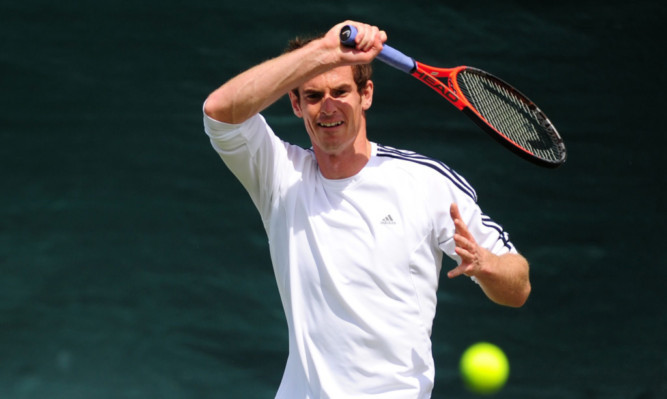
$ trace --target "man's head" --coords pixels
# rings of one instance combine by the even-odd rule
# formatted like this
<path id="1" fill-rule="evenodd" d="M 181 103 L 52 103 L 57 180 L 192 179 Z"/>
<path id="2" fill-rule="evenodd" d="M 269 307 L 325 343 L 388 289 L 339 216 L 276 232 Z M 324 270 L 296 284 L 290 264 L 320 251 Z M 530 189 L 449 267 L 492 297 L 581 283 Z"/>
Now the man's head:
<path id="1" fill-rule="evenodd" d="M 372 102 L 373 82 L 368 80 L 363 88 L 359 89 L 353 78 L 352 68 L 348 66 L 342 66 L 328 71 L 313 78 L 299 86 L 297 95 L 290 91 L 289 95 L 294 114 L 303 119 L 306 130 L 317 155 L 342 155 L 348 153 L 356 153 L 365 148 L 367 144 L 365 111 L 369 109 Z"/>
<path id="2" fill-rule="evenodd" d="M 372 103 L 373 83 L 370 79 L 371 70 L 370 65 L 338 66 L 303 83 L 289 93 L 290 101 L 295 115 L 302 119 L 316 154 L 320 156 L 324 155 L 335 156 L 366 151 L 367 144 L 365 111 L 369 109 Z M 314 39 L 296 39 L 291 42 L 287 51 L 293 51 L 306 45 Z"/>

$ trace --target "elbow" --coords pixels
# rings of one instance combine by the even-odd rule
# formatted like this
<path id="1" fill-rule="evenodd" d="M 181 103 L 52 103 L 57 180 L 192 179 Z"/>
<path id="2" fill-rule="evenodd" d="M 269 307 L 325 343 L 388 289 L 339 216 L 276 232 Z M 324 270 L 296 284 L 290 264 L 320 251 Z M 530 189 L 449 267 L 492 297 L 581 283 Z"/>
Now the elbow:
<path id="1" fill-rule="evenodd" d="M 531 283 L 527 280 L 518 286 L 516 286 L 512 289 L 499 294 L 495 296 L 488 296 L 492 301 L 500 305 L 509 307 L 514 308 L 519 308 L 523 307 L 526 303 L 531 292 Z"/>
<path id="2" fill-rule="evenodd" d="M 481 280 L 479 275 L 477 276 L 481 286 L 489 298 L 494 302 L 500 305 L 515 308 L 519 308 L 525 305 L 531 292 L 531 285 L 529 275 L 529 264 L 521 255 L 514 255 L 503 258 L 513 260 L 513 262 L 505 263 L 504 266 L 495 270 L 504 270 L 504 273 L 496 274 L 494 278 Z"/>
<path id="3" fill-rule="evenodd" d="M 525 283 L 520 288 L 516 288 L 511 290 L 504 290 L 501 292 L 488 292 L 482 287 L 491 301 L 499 305 L 514 308 L 519 308 L 525 305 L 527 301 L 531 291 L 530 283 Z"/>
<path id="4" fill-rule="evenodd" d="M 232 124 L 236 124 L 244 122 L 249 116 L 239 116 L 239 108 L 235 102 L 233 96 L 228 95 L 223 87 L 215 91 L 208 96 L 204 103 L 203 110 L 207 116 L 217 121 Z"/>
<path id="5" fill-rule="evenodd" d="M 519 308 L 525 305 L 531 292 L 531 286 L 529 282 L 527 282 L 522 289 L 518 291 L 516 295 L 513 299 L 511 303 L 506 305 L 515 308 Z"/>
<path id="6" fill-rule="evenodd" d="M 521 277 L 519 280 L 521 282 L 514 293 L 510 302 L 507 306 L 510 306 L 515 308 L 519 308 L 525 305 L 530 295 L 532 288 L 530 281 L 529 274 L 529 265 L 527 261 L 524 257 L 522 260 L 523 261 Z"/>
<path id="7" fill-rule="evenodd" d="M 232 123 L 232 121 L 228 118 L 225 106 L 218 100 L 214 94 L 213 94 L 207 98 L 204 104 L 204 113 L 209 117 L 215 120 L 222 122 Z"/>

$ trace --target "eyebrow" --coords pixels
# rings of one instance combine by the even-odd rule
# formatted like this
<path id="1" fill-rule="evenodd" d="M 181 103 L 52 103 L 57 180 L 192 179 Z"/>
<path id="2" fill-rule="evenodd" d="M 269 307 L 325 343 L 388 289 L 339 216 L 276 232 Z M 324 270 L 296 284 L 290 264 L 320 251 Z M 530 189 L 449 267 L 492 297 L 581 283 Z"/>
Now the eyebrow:
<path id="1" fill-rule="evenodd" d="M 352 85 L 348 83 L 344 83 L 339 85 L 332 88 L 330 89 L 333 90 L 343 90 L 352 91 Z M 303 92 L 304 95 L 315 94 L 322 93 L 323 91 L 324 90 L 314 89 L 304 89 Z"/>

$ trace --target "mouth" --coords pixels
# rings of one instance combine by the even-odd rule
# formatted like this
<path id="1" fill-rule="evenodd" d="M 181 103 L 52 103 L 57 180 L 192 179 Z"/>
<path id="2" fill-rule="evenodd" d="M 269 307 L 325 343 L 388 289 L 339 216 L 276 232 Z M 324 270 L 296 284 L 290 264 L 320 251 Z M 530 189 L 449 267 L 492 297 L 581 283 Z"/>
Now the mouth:
<path id="1" fill-rule="evenodd" d="M 317 122 L 317 124 L 319 127 L 328 128 L 332 128 L 340 126 L 343 124 L 343 121 L 339 121 L 337 122 Z"/>

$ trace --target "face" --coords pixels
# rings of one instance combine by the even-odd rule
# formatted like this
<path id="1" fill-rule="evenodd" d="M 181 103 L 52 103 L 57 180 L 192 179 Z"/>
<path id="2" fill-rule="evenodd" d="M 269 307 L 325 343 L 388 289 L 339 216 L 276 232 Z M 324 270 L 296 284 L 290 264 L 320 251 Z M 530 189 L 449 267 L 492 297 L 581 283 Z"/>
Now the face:
<path id="1" fill-rule="evenodd" d="M 370 108 L 372 102 L 373 86 L 372 82 L 368 81 L 367 85 L 360 93 L 353 78 L 352 68 L 348 66 L 337 68 L 311 79 L 299 87 L 299 97 L 289 93 L 294 113 L 303 120 L 315 151 L 329 155 L 342 155 L 348 152 L 361 151 L 366 148 L 366 136 L 365 111 Z"/>

